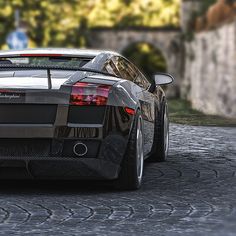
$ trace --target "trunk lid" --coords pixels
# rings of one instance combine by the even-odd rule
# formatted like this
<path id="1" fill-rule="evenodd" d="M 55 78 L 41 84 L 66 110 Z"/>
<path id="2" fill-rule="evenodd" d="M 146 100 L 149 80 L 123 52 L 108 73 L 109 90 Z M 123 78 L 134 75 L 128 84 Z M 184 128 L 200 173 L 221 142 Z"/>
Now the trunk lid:
<path id="1" fill-rule="evenodd" d="M 72 71 L 50 71 L 50 78 L 48 78 L 47 70 L 22 70 L 18 71 L 0 71 L 0 104 L 50 104 L 68 104 L 69 100 L 70 92 L 70 87 L 61 86 L 76 72 Z"/>
<path id="2" fill-rule="evenodd" d="M 0 71 L 0 124 L 4 125 L 9 124 L 54 124 L 56 119 L 58 106 L 68 106 L 70 97 L 71 90 L 71 86 L 62 86 L 76 71 L 56 71 L 54 70 L 50 71 L 50 77 L 49 79 L 47 70 L 16 70 L 14 71 Z"/>

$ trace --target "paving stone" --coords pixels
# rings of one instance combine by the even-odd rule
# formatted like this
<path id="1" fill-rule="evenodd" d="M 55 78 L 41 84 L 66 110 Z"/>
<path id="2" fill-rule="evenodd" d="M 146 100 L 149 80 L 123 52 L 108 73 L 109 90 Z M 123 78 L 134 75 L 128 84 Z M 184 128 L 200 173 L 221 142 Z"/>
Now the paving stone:
<path id="1" fill-rule="evenodd" d="M 171 138 L 169 157 L 165 163 L 146 163 L 144 179 L 142 188 L 137 191 L 115 191 L 103 182 L 77 181 L 61 182 L 43 182 L 1 181 L 0 202 L 0 235 L 118 235 L 162 235 L 173 236 L 184 235 L 199 236 L 212 235 L 227 236 L 236 235 L 236 128 L 198 127 L 171 124 L 170 130 Z"/>

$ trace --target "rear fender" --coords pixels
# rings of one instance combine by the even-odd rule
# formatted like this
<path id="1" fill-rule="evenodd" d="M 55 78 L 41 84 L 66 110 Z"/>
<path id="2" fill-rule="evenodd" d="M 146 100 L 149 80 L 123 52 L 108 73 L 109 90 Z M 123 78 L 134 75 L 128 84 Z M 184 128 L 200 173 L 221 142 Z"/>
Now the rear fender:
<path id="1" fill-rule="evenodd" d="M 139 101 L 137 98 L 137 94 L 141 92 L 143 90 L 136 85 L 128 81 L 124 80 L 122 80 L 113 85 L 113 86 L 110 91 L 107 105 L 124 107 L 128 107 L 133 109 L 135 110 L 137 109 L 139 105 Z"/>

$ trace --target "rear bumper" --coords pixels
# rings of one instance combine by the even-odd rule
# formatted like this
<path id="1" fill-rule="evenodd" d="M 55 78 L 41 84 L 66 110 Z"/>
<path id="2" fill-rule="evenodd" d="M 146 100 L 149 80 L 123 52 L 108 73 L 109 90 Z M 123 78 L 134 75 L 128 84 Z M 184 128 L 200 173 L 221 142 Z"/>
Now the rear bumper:
<path id="1" fill-rule="evenodd" d="M 68 119 L 67 124 L 59 124 L 59 122 L 52 124 L 0 124 L 0 167 L 9 167 L 13 163 L 21 163 L 20 166 L 26 169 L 30 177 L 42 179 L 114 179 L 118 177 L 121 162 L 124 156 L 129 136 L 130 128 L 132 124 L 133 117 L 126 114 L 122 107 L 108 107 L 103 111 L 104 116 L 100 116 L 97 122 L 89 123 L 84 122 L 95 118 L 87 118 L 82 116 L 80 111 L 80 122 L 83 118 L 83 123 L 76 123 L 74 119 L 72 124 Z M 74 154 L 73 149 L 74 145 L 79 142 L 83 142 L 88 147 L 88 151 L 84 156 L 80 157 Z M 96 113 L 92 116 L 98 116 Z"/>
<path id="2" fill-rule="evenodd" d="M 109 180 L 116 179 L 119 173 L 120 167 L 119 165 L 108 161 L 95 158 L 91 158 L 89 159 L 68 160 L 63 159 L 45 160 L 29 160 L 25 161 L 21 160 L 1 160 L 0 163 L 1 170 L 0 173 L 0 179 L 56 179 L 60 180 L 73 179 L 84 179 Z"/>
<path id="3" fill-rule="evenodd" d="M 116 179 L 118 176 L 121 162 L 125 152 L 127 143 L 125 137 L 118 135 L 109 135 L 102 140 L 94 139 L 93 140 L 81 139 L 51 140 L 39 140 L 35 139 L 31 140 L 15 139 L 1 140 L 5 142 L 0 142 L 0 172 L 2 168 L 4 169 L 14 167 L 16 171 L 12 176 L 7 177 L 14 178 L 19 178 L 17 171 L 18 167 L 24 168 L 27 173 L 29 178 L 44 179 Z M 73 147 L 77 142 L 81 142 L 87 145 L 89 151 L 83 157 L 76 156 L 73 152 Z M 2 145 L 5 143 L 8 143 L 4 149 Z M 5 176 L 0 173 L 0 178 Z"/>
<path id="4" fill-rule="evenodd" d="M 118 164 L 113 163 L 113 162 L 95 158 L 91 158 L 89 159 L 69 160 L 39 161 L 33 161 L 29 162 L 28 166 L 28 170 L 33 178 L 40 179 L 116 179 L 119 173 L 120 167 Z"/>

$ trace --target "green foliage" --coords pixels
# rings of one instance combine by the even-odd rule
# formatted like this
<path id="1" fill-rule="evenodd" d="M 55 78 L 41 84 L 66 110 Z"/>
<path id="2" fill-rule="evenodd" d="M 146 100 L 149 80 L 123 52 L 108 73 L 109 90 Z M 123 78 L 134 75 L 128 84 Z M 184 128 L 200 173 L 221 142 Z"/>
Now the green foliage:
<path id="1" fill-rule="evenodd" d="M 27 27 L 29 37 L 30 37 L 32 46 L 64 46 L 71 47 L 86 46 L 86 38 L 88 34 L 88 30 L 93 27 L 105 26 L 110 27 L 145 26 L 155 27 L 156 26 L 171 25 L 176 26 L 179 22 L 178 13 L 180 0 L 93 0 L 0 0 L 0 48 L 5 42 L 6 35 L 15 28 L 14 23 L 14 10 L 19 9 L 20 11 L 21 21 L 23 21 Z"/>
<path id="2" fill-rule="evenodd" d="M 167 68 L 166 62 L 165 59 L 159 50 L 148 44 L 144 43 L 140 43 L 132 45 L 130 47 L 123 51 L 123 54 L 141 69 L 149 78 L 153 76 L 156 72 L 166 72 Z"/>
<path id="3" fill-rule="evenodd" d="M 81 22 L 80 12 L 78 10 L 79 4 L 75 1 L 69 1 L 71 2 L 60 0 L 56 1 L 36 0 L 32 1 L 28 0 L 16 0 L 10 1 L 4 0 L 0 0 L 0 15 L 1 23 L 0 29 L 1 35 L 5 35 L 4 36 L 14 29 L 14 11 L 19 8 L 21 15 L 21 19 L 27 27 L 29 36 L 32 41 L 38 46 L 47 46 L 49 45 L 60 46 L 66 43 L 69 46 L 76 45 L 80 45 L 80 37 L 71 37 L 80 30 Z M 5 41 L 5 37 L 1 37 L 1 44 Z M 66 15 L 68 17 L 63 17 Z"/>

